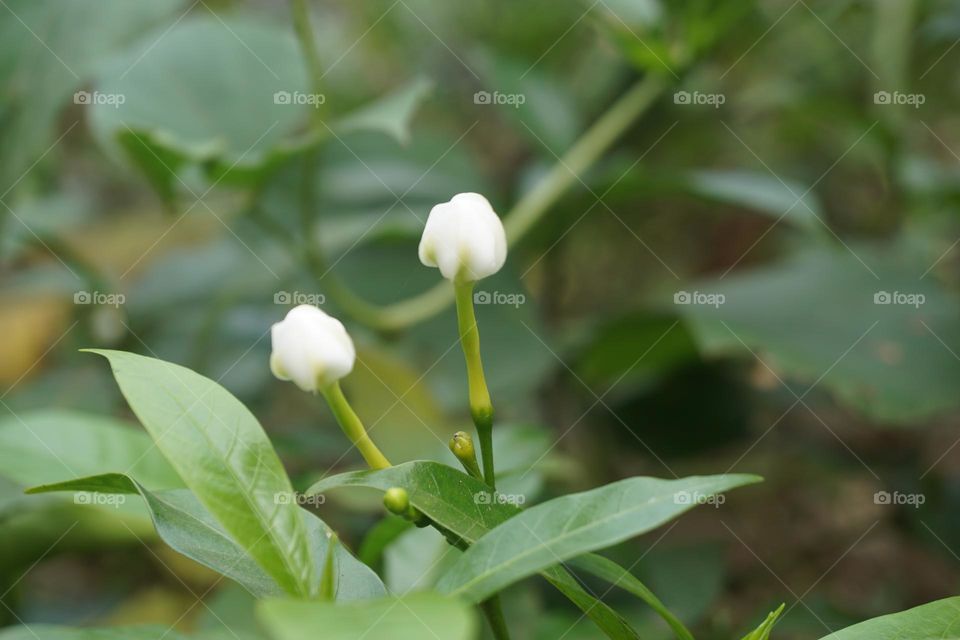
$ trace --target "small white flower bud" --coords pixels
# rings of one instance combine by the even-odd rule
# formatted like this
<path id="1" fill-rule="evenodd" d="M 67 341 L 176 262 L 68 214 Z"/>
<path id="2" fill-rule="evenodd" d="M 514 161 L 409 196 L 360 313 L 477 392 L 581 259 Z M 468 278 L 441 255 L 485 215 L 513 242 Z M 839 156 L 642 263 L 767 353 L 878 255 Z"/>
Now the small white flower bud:
<path id="1" fill-rule="evenodd" d="M 476 281 L 496 273 L 504 264 L 507 251 L 506 235 L 502 223 L 485 197 L 476 193 L 462 193 L 455 196 L 448 202 L 439 204 L 433 207 L 428 217 L 419 247 L 419 258 L 424 265 L 439 268 L 443 277 L 451 280 Z"/>
<path id="2" fill-rule="evenodd" d="M 271 329 L 272 347 L 270 366 L 274 375 L 281 380 L 292 380 L 301 390 L 313 392 L 319 391 L 348 374 L 352 370 L 355 360 L 355 348 L 342 323 L 316 307 L 304 304 L 291 309 L 283 321 L 274 324 Z"/>

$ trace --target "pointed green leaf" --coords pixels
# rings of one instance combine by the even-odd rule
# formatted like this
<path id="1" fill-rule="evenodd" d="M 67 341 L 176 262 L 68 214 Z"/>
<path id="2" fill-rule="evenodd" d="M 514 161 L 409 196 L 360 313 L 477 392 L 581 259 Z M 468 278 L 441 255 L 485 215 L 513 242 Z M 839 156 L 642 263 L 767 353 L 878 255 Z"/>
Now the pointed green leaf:
<path id="1" fill-rule="evenodd" d="M 738 474 L 696 476 L 675 480 L 665 480 L 643 477 L 625 479 L 590 491 L 563 496 L 524 511 L 490 532 L 465 552 L 437 585 L 439 591 L 464 597 L 473 602 L 479 602 L 514 582 L 548 567 L 581 554 L 613 545 L 651 530 L 692 508 L 702 501 L 730 489 L 760 481 L 760 477 Z"/>
<path id="2" fill-rule="evenodd" d="M 297 504 L 288 498 L 294 494 L 288 477 L 268 438 L 252 413 L 222 386 L 186 368 L 159 360 L 124 352 L 96 350 L 109 360 L 122 393 L 158 447 L 199 500 L 230 534 L 287 593 L 311 597 L 317 584 L 308 533 Z"/>
<path id="3" fill-rule="evenodd" d="M 822 640 L 960 640 L 960 597 L 952 597 L 936 601 L 894 614 L 877 617 L 825 636 Z"/>
<path id="4" fill-rule="evenodd" d="M 147 504 L 158 535 L 174 550 L 238 582 L 257 597 L 276 596 L 283 595 L 283 590 L 231 537 L 188 490 L 175 490 L 152 492 L 128 476 L 120 474 L 106 474 L 30 488 L 26 492 L 32 494 L 62 491 L 81 491 L 117 494 L 139 494 Z M 385 595 L 385 588 L 373 571 L 353 557 L 342 544 L 330 545 L 332 532 L 317 516 L 300 508 L 300 514 L 306 525 L 318 570 L 313 573 L 320 580 L 319 563 L 325 561 L 332 546 L 334 567 L 333 592 L 337 600 L 345 601 L 371 598 Z M 320 592 L 319 581 L 311 591 Z"/>
<path id="5" fill-rule="evenodd" d="M 785 604 L 781 604 L 777 609 L 769 613 L 765 620 L 755 629 L 744 637 L 742 640 L 769 640 L 770 635 L 775 624 L 785 608 Z"/>
<path id="6" fill-rule="evenodd" d="M 628 571 L 611 560 L 595 554 L 586 554 L 573 559 L 570 564 L 625 590 L 638 597 L 650 606 L 671 628 L 680 640 L 693 640 L 693 637 L 680 620 L 670 612 L 657 596 L 638 579 Z"/>
<path id="7" fill-rule="evenodd" d="M 498 502 L 489 503 L 476 497 L 488 495 L 486 485 L 448 466 L 436 462 L 421 461 L 402 464 L 380 471 L 362 471 L 343 474 L 321 480 L 307 491 L 308 496 L 340 486 L 359 486 L 375 488 L 384 491 L 397 485 L 407 490 L 411 504 L 431 518 L 435 522 L 458 535 L 469 543 L 475 542 L 487 532 L 521 512 L 516 506 Z M 587 615 L 608 637 L 616 639 L 633 639 L 639 636 L 620 615 L 585 591 L 581 585 L 563 567 L 551 567 L 543 571 L 541 575 Z"/>
<path id="8" fill-rule="evenodd" d="M 476 621 L 471 609 L 459 601 L 431 593 L 420 593 L 400 598 L 385 598 L 341 605 L 329 603 L 271 599 L 257 604 L 258 616 L 274 640 L 302 640 L 307 637 L 328 640 L 421 640 L 425 638 L 442 638 L 446 640 L 472 640 L 476 629 Z"/>
<path id="9" fill-rule="evenodd" d="M 418 78 L 398 91 L 374 102 L 347 116 L 334 125 L 334 129 L 343 133 L 367 130 L 382 132 L 393 137 L 401 144 L 408 144 L 410 137 L 410 123 L 417 106 L 432 89 L 432 83 L 425 78 Z"/>

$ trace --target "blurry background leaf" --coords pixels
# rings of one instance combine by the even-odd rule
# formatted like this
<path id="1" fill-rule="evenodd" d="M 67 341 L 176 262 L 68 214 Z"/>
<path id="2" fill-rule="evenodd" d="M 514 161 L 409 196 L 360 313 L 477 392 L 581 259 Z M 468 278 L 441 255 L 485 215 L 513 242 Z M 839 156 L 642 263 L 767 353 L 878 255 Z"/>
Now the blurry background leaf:
<path id="1" fill-rule="evenodd" d="M 936 275 L 923 273 L 935 258 L 926 259 L 923 252 L 904 242 L 879 247 L 862 245 L 807 250 L 780 265 L 697 285 L 698 291 L 722 293 L 727 299 L 717 308 L 706 305 L 678 306 L 707 353 L 745 353 L 744 343 L 787 382 L 800 380 L 809 385 L 817 381 L 844 401 L 878 421 L 903 422 L 928 417 L 958 406 L 953 381 L 960 373 L 960 361 L 950 350 L 960 343 L 956 320 L 960 309 L 955 298 L 938 284 Z M 921 304 L 910 305 L 892 300 L 895 295 L 923 296 Z M 804 388 L 793 386 L 795 394 L 802 395 Z"/>
<path id="2" fill-rule="evenodd" d="M 777 220 L 783 219 L 806 231 L 818 234 L 824 233 L 823 212 L 814 194 L 809 193 L 809 188 L 795 182 L 784 181 L 774 176 L 739 170 L 705 170 L 689 174 L 689 186 L 692 191 L 705 197 L 767 213 Z"/>
<path id="3" fill-rule="evenodd" d="M 5 99 L 0 109 L 3 136 L 0 142 L 0 183 L 3 194 L 22 178 L 24 173 L 57 137 L 55 121 L 57 115 L 74 92 L 86 82 L 96 66 L 114 52 L 115 48 L 129 43 L 135 36 L 161 23 L 183 5 L 183 0 L 159 0 L 147 3 L 120 0 L 10 0 L 5 10 L 17 18 L 0 20 L 0 81 Z"/>
<path id="4" fill-rule="evenodd" d="M 410 122 L 419 103 L 431 89 L 433 83 L 421 77 L 412 81 L 406 86 L 392 94 L 379 99 L 346 116 L 334 125 L 334 129 L 344 133 L 359 131 L 379 131 L 392 137 L 400 144 L 408 144 L 410 140 Z"/>
<path id="5" fill-rule="evenodd" d="M 164 172 L 158 156 L 175 170 L 183 163 L 221 162 L 226 169 L 238 172 L 234 179 L 252 174 L 269 162 L 271 155 L 290 145 L 290 136 L 304 121 L 310 106 L 283 99 L 275 100 L 275 94 L 306 95 L 305 72 L 290 30 L 267 22 L 199 15 L 189 16 L 159 37 L 145 39 L 142 44 L 104 68 L 97 77 L 96 90 L 105 94 L 125 96 L 121 104 L 101 104 L 93 106 L 91 124 L 100 142 L 109 148 L 124 135 L 124 149 L 136 163 L 146 168 L 153 181 L 167 196 L 179 187 L 174 176 Z"/>
<path id="6" fill-rule="evenodd" d="M 118 422 L 108 417 L 60 410 L 42 410 L 8 417 L 0 421 L 0 474 L 19 483 L 24 487 L 67 480 L 77 477 L 113 472 L 127 474 L 156 490 L 183 487 L 183 482 L 140 427 Z"/>

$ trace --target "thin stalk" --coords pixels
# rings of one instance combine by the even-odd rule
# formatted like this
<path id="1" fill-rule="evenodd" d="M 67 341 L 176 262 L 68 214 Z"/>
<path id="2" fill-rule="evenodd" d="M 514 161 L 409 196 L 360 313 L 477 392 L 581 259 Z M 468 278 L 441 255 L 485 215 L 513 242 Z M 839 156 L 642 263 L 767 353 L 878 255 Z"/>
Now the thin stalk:
<path id="1" fill-rule="evenodd" d="M 356 414 L 345 397 L 338 382 L 334 382 L 323 390 L 322 392 L 343 431 L 361 454 L 371 469 L 385 469 L 392 466 L 388 459 L 384 456 L 369 437 L 360 419 Z"/>
<path id="2" fill-rule="evenodd" d="M 496 640 L 510 640 L 510 636 L 502 610 L 500 595 L 495 595 L 480 603 L 480 608 L 488 622 Z"/>
<path id="3" fill-rule="evenodd" d="M 660 95 L 666 86 L 664 79 L 651 73 L 639 81 L 618 99 L 577 141 L 536 185 L 532 190 L 526 193 L 503 218 L 509 246 L 513 246 L 525 236 L 566 192 L 579 181 L 578 176 L 588 170 Z M 330 273 L 326 273 L 327 267 L 323 264 L 323 273 L 333 299 L 350 315 L 358 321 L 376 329 L 387 331 L 401 330 L 435 316 L 454 302 L 454 292 L 443 282 L 421 293 L 401 302 L 383 306 L 372 304 L 358 297 Z"/>
<path id="4" fill-rule="evenodd" d="M 495 489 L 495 477 L 492 438 L 493 409 L 483 369 L 480 347 L 480 338 L 474 310 L 473 299 L 474 282 L 462 282 L 458 281 L 454 284 L 459 334 L 467 368 L 470 410 L 479 438 L 484 479 L 491 489 Z"/>
<path id="5" fill-rule="evenodd" d="M 294 29 L 297 37 L 303 58 L 310 76 L 312 90 L 319 93 L 324 73 L 314 37 L 307 0 L 292 0 L 291 10 Z M 314 110 L 319 112 L 319 108 Z"/>
<path id="6" fill-rule="evenodd" d="M 502 610 L 501 600 L 499 594 L 494 595 L 478 604 L 487 621 L 496 640 L 510 640 L 510 634 Z M 450 545 L 462 551 L 466 551 L 470 547 L 466 541 L 435 522 L 431 520 L 429 524 L 442 534 Z"/>

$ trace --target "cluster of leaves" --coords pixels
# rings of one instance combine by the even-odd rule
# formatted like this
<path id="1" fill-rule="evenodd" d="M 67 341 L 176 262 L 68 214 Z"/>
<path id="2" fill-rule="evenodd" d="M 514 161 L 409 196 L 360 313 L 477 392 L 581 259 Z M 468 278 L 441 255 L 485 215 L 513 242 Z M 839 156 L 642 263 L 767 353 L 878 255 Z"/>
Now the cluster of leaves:
<path id="1" fill-rule="evenodd" d="M 85 465 L 127 469 L 32 487 L 27 493 L 88 492 L 79 495 L 131 494 L 140 496 L 160 537 L 175 550 L 238 582 L 258 598 L 257 617 L 268 637 L 283 640 L 320 635 L 330 638 L 417 638 L 429 633 L 455 640 L 472 639 L 476 623 L 466 603 L 481 603 L 512 583 L 538 573 L 576 604 L 612 639 L 640 638 L 625 619 L 582 588 L 566 564 L 608 581 L 649 603 L 684 640 L 691 637 L 684 627 L 638 579 L 609 559 L 590 554 L 666 523 L 704 499 L 760 479 L 754 476 L 731 475 L 662 480 L 635 477 L 582 493 L 559 497 L 524 511 L 496 500 L 477 500 L 490 490 L 482 483 L 448 466 L 431 462 L 410 462 L 383 470 L 348 473 L 323 479 L 306 492 L 307 497 L 345 486 L 407 489 L 412 504 L 434 522 L 470 545 L 437 583 L 437 592 L 399 598 L 390 596 L 377 575 L 348 551 L 324 522 L 301 506 L 281 462 L 254 415 L 219 384 L 178 365 L 124 352 L 100 351 L 110 363 L 121 390 L 152 439 L 108 423 L 50 415 L 13 434 L 9 427 L 1 434 L 12 446 L 22 441 L 25 430 L 68 432 L 85 446 L 113 448 L 95 457 L 74 453 Z M 831 634 L 830 640 L 884 637 L 905 628 L 925 634 L 946 632 L 960 613 L 956 598 Z M 106 632 L 117 638 L 150 638 L 151 629 L 75 630 L 43 627 L 44 637 L 52 639 L 94 638 Z M 744 640 L 767 640 L 781 607 Z M 29 627 L 2 632 L 0 638 L 20 638 L 38 631 Z M 33 466 L 23 466 L 21 478 L 31 478 Z"/>

